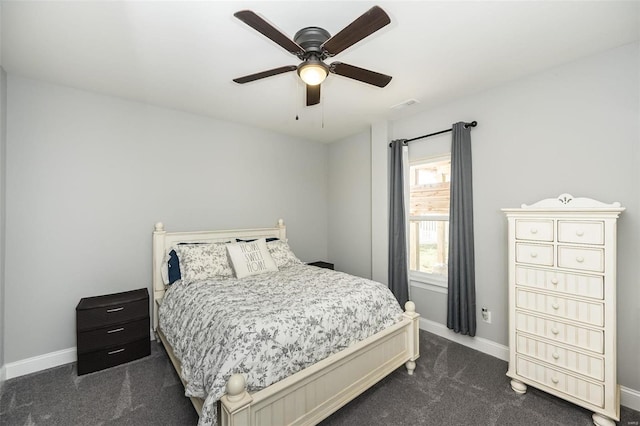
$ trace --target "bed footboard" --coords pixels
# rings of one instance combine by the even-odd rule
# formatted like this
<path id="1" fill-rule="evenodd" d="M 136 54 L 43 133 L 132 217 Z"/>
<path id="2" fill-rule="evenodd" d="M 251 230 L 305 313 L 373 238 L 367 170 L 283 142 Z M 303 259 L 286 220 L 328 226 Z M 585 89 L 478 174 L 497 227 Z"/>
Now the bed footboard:
<path id="1" fill-rule="evenodd" d="M 405 365 L 409 374 L 413 374 L 416 365 L 415 361 L 419 356 L 419 315 L 415 311 L 415 303 L 407 302 L 402 321 L 298 373 L 253 394 L 249 394 L 246 390 L 244 377 L 239 374 L 233 375 L 227 383 L 227 392 L 221 399 L 222 412 L 221 417 L 222 426 L 283 425 L 311 425 L 316 424 L 333 413 L 399 367 Z"/>

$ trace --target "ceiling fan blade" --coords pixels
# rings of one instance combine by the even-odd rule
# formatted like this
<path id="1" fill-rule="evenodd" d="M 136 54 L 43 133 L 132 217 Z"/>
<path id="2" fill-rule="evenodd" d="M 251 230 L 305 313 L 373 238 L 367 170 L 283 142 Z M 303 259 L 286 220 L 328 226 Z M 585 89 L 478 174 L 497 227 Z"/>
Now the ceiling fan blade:
<path id="1" fill-rule="evenodd" d="M 330 72 L 366 83 L 380 87 L 384 87 L 391 81 L 392 77 L 384 74 L 379 73 L 369 70 L 340 62 L 333 62 L 329 67 Z"/>
<path id="2" fill-rule="evenodd" d="M 390 19 L 386 12 L 378 6 L 374 6 L 342 30 L 323 43 L 322 48 L 329 56 L 333 56 L 339 53 L 375 32 L 390 23 Z"/>
<path id="3" fill-rule="evenodd" d="M 306 105 L 309 106 L 315 105 L 320 103 L 320 90 L 321 85 L 319 84 L 317 85 L 306 85 L 307 90 L 306 93 Z"/>
<path id="4" fill-rule="evenodd" d="M 276 75 L 296 70 L 297 66 L 290 65 L 292 66 L 285 66 L 253 74 L 233 79 L 234 82 L 241 84 Z"/>
<path id="5" fill-rule="evenodd" d="M 243 10 L 235 13 L 234 16 L 256 30 L 282 47 L 290 53 L 296 55 L 305 53 L 305 51 L 302 47 L 285 35 L 251 10 Z"/>

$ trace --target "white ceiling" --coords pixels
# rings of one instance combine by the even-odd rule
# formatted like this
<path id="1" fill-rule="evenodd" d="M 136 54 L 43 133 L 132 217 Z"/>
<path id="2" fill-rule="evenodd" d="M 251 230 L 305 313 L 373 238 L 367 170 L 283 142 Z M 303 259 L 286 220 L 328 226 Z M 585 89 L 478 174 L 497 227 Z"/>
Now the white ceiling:
<path id="1" fill-rule="evenodd" d="M 640 39 L 640 1 L 595 1 L 469 2 L 447 1 L 320 1 L 214 1 L 202 2 L 180 1 L 76 1 L 1 1 L 1 62 L 8 74 L 15 74 L 240 123 L 312 140 L 331 142 L 366 129 L 370 124 L 382 120 L 391 120 L 567 62 Z M 321 26 L 333 35 L 376 3 L 390 15 L 392 23 L 332 59 L 391 75 L 394 80 L 382 89 L 332 74 L 323 84 L 321 105 L 304 107 L 304 88 L 294 71 L 243 85 L 232 83 L 232 78 L 285 65 L 297 65 L 298 59 L 233 16 L 234 11 L 252 9 L 290 37 L 305 26 Z M 392 111 L 390 107 L 412 98 L 419 99 L 420 105 Z"/>

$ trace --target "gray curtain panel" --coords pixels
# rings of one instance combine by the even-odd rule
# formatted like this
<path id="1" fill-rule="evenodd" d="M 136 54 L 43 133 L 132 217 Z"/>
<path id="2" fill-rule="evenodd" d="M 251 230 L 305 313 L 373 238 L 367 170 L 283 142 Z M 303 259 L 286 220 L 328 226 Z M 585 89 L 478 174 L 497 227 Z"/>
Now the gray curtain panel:
<path id="1" fill-rule="evenodd" d="M 448 290 L 448 302 L 447 327 L 458 333 L 475 337 L 476 329 L 475 265 L 474 258 L 473 203 L 472 188 L 472 163 L 470 129 L 465 127 L 463 121 L 453 125 L 452 134 L 451 157 L 450 217 L 449 230 Z"/>
<path id="2" fill-rule="evenodd" d="M 396 140 L 391 143 L 390 166 L 390 203 L 389 226 L 389 252 L 388 285 L 402 307 L 408 300 L 408 280 L 406 242 L 406 221 L 405 216 L 403 170 L 404 170 L 403 157 L 403 148 L 405 145 L 405 140 Z"/>

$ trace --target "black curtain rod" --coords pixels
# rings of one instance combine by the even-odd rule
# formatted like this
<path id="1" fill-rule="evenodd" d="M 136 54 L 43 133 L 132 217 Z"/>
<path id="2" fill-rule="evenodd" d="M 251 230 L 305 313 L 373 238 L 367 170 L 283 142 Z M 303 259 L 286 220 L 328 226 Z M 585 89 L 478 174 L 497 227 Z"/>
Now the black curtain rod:
<path id="1" fill-rule="evenodd" d="M 410 139 L 404 141 L 404 144 L 408 144 L 409 142 L 429 137 L 445 133 L 450 132 L 452 131 L 452 127 L 451 129 L 444 130 L 437 132 L 417 137 Z M 477 121 L 472 121 L 472 122 L 464 124 L 465 128 L 474 127 L 478 126 L 477 125 Z M 389 148 L 393 145 L 389 144 Z"/>

